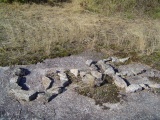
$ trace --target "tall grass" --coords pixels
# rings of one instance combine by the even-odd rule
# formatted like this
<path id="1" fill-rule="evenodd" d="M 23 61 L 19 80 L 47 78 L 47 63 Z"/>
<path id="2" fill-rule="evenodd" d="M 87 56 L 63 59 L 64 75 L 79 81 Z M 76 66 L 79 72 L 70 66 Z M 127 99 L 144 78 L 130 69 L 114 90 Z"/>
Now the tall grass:
<path id="1" fill-rule="evenodd" d="M 102 52 L 113 53 L 118 51 L 129 52 L 135 52 L 143 54 L 150 54 L 160 51 L 160 24 L 159 20 L 145 19 L 141 18 L 132 20 L 114 17 L 108 17 L 102 16 L 98 14 L 92 14 L 84 11 L 78 12 L 73 11 L 69 8 L 65 7 L 63 8 L 32 4 L 34 5 L 27 4 L 21 5 L 15 3 L 13 4 L 0 4 L 0 65 L 2 66 L 14 64 L 26 64 L 35 63 L 42 60 L 46 58 L 52 58 L 60 56 L 65 56 L 76 53 L 84 51 L 88 49 L 95 50 Z"/>

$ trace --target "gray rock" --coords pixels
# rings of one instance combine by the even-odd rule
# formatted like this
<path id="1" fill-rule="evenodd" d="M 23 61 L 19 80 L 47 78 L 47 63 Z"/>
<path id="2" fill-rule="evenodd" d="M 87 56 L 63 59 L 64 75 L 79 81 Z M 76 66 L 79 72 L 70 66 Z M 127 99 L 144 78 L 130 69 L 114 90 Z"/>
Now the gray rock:
<path id="1" fill-rule="evenodd" d="M 91 71 L 92 76 L 93 76 L 98 79 L 102 79 L 102 73 L 101 73 L 97 71 Z"/>
<path id="2" fill-rule="evenodd" d="M 148 86 L 151 88 L 155 88 L 159 89 L 160 88 L 160 84 L 149 84 Z"/>
<path id="3" fill-rule="evenodd" d="M 116 85 L 117 86 L 121 88 L 126 88 L 127 86 L 127 84 L 124 80 L 124 79 L 119 76 L 115 75 L 114 77 L 113 75 L 114 82 Z"/>
<path id="4" fill-rule="evenodd" d="M 83 78 L 87 73 L 88 72 L 80 71 L 80 77 Z"/>
<path id="5" fill-rule="evenodd" d="M 66 74 L 67 73 L 60 72 L 62 73 L 58 73 L 58 74 L 60 78 L 61 83 L 61 87 L 65 87 L 69 85 L 69 80 Z"/>
<path id="6" fill-rule="evenodd" d="M 98 65 L 100 65 L 103 71 L 104 71 L 111 67 L 111 65 L 109 64 L 101 63 Z"/>
<path id="7" fill-rule="evenodd" d="M 78 77 L 79 73 L 79 70 L 77 69 L 71 69 L 70 72 L 76 76 L 74 77 Z"/>
<path id="8" fill-rule="evenodd" d="M 126 88 L 126 93 L 131 93 L 139 91 L 143 90 L 142 89 L 142 87 L 140 85 L 136 84 L 132 84 L 127 87 Z"/>
<path id="9" fill-rule="evenodd" d="M 110 56 L 109 58 L 105 59 L 103 59 L 104 64 L 105 63 L 113 60 L 112 59 Z"/>
<path id="10" fill-rule="evenodd" d="M 14 77 L 10 79 L 10 84 L 17 83 L 19 77 L 17 76 Z"/>
<path id="11" fill-rule="evenodd" d="M 130 57 L 125 58 L 119 59 L 119 62 L 124 63 L 130 59 Z"/>
<path id="12" fill-rule="evenodd" d="M 119 61 L 120 60 L 116 57 L 111 57 L 113 63 L 118 63 Z"/>
<path id="13" fill-rule="evenodd" d="M 84 63 L 86 63 L 86 65 L 91 66 L 91 65 L 93 62 L 93 60 L 88 60 Z"/>
<path id="14" fill-rule="evenodd" d="M 146 84 L 138 84 L 144 89 L 150 89 L 148 85 Z"/>
<path id="15" fill-rule="evenodd" d="M 15 75 L 18 76 L 26 76 L 27 75 L 27 71 L 23 68 L 19 68 L 15 70 Z"/>
<path id="16" fill-rule="evenodd" d="M 58 87 L 53 87 L 47 90 L 47 92 L 51 94 L 58 94 L 62 93 L 63 89 L 62 91 L 62 88 Z"/>
<path id="17" fill-rule="evenodd" d="M 104 74 L 106 74 L 110 76 L 116 75 L 114 74 L 116 73 L 114 69 L 114 68 L 110 66 L 111 67 L 109 67 L 105 70 Z"/>
<path id="18" fill-rule="evenodd" d="M 13 89 L 12 88 L 9 92 L 9 93 L 14 95 L 18 100 L 25 101 L 31 101 L 33 96 L 34 96 L 35 92 L 33 91 L 28 91 Z"/>
<path id="19" fill-rule="evenodd" d="M 45 76 L 43 76 L 42 79 L 42 84 L 45 89 L 48 89 L 51 83 L 51 82 L 50 78 L 49 78 Z"/>
<path id="20" fill-rule="evenodd" d="M 101 66 L 105 64 L 103 60 L 100 60 L 96 63 Z"/>
<path id="21" fill-rule="evenodd" d="M 99 69 L 95 66 L 97 65 L 91 64 L 90 69 L 91 70 L 95 70 L 95 71 Z"/>

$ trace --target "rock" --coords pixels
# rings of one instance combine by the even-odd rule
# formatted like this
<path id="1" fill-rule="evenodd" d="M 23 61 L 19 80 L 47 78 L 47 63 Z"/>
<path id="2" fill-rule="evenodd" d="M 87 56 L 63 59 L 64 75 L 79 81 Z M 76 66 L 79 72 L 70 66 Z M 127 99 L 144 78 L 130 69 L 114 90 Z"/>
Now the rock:
<path id="1" fill-rule="evenodd" d="M 110 56 L 109 58 L 105 59 L 103 59 L 104 64 L 105 63 L 113 60 L 112 59 Z"/>
<path id="2" fill-rule="evenodd" d="M 11 84 L 16 83 L 17 83 L 19 77 L 17 76 L 16 76 L 12 78 L 11 77 L 10 82 Z"/>
<path id="3" fill-rule="evenodd" d="M 86 63 L 86 65 L 91 66 L 91 65 L 93 62 L 93 60 L 88 60 L 84 63 Z"/>
<path id="4" fill-rule="evenodd" d="M 99 86 L 98 87 L 102 85 L 103 81 L 102 79 L 95 79 L 95 83 L 94 81 L 95 86 Z"/>
<path id="5" fill-rule="evenodd" d="M 78 77 L 79 73 L 79 70 L 77 69 L 71 69 L 70 72 L 76 76 L 74 77 Z"/>
<path id="6" fill-rule="evenodd" d="M 27 101 L 29 101 L 34 100 L 32 99 L 37 96 L 34 96 L 35 92 L 33 91 L 28 91 L 13 89 L 12 88 L 9 92 L 9 93 L 14 95 L 18 100 Z"/>
<path id="7" fill-rule="evenodd" d="M 69 81 L 67 76 L 66 73 L 58 73 L 58 74 L 60 78 L 61 83 L 61 87 L 65 87 L 69 85 Z"/>
<path id="8" fill-rule="evenodd" d="M 130 57 L 125 58 L 119 59 L 119 62 L 124 63 L 130 59 Z"/>
<path id="9" fill-rule="evenodd" d="M 139 91 L 143 90 L 142 89 L 142 87 L 140 85 L 136 84 L 132 84 L 127 87 L 126 88 L 126 93 L 131 93 Z"/>
<path id="10" fill-rule="evenodd" d="M 83 82 L 91 86 L 94 86 L 95 84 L 95 77 L 91 76 L 93 75 L 87 74 L 82 78 L 82 80 Z"/>
<path id="11" fill-rule="evenodd" d="M 145 84 L 138 84 L 144 89 L 149 89 L 149 86 Z"/>
<path id="12" fill-rule="evenodd" d="M 109 64 L 101 63 L 99 64 L 104 72 L 106 70 L 111 67 L 113 67 Z"/>
<path id="13" fill-rule="evenodd" d="M 99 60 L 97 63 L 99 65 L 101 65 L 105 64 L 103 60 Z"/>
<path id="14" fill-rule="evenodd" d="M 90 69 L 91 70 L 95 70 L 95 71 L 99 69 L 95 66 L 97 65 L 91 64 Z"/>
<path id="15" fill-rule="evenodd" d="M 101 73 L 97 71 L 91 71 L 92 76 L 93 76 L 98 79 L 102 79 L 102 73 Z"/>
<path id="16" fill-rule="evenodd" d="M 114 77 L 113 75 L 114 82 L 116 85 L 117 86 L 121 88 L 126 88 L 127 86 L 127 84 L 124 80 L 124 79 L 119 76 L 115 75 Z"/>
<path id="17" fill-rule="evenodd" d="M 50 78 L 49 78 L 45 76 L 43 76 L 42 79 L 42 83 L 44 88 L 47 89 L 50 87 L 51 82 Z"/>
<path id="18" fill-rule="evenodd" d="M 80 71 L 80 77 L 83 78 L 87 73 L 88 72 Z"/>
<path id="19" fill-rule="evenodd" d="M 109 67 L 105 70 L 104 74 L 106 74 L 110 76 L 111 76 L 115 75 L 115 71 L 113 67 L 109 66 L 111 67 Z"/>
<path id="20" fill-rule="evenodd" d="M 56 87 L 53 87 L 47 90 L 47 92 L 51 94 L 59 94 L 63 92 L 63 89 L 60 87 L 54 88 Z"/>
<path id="21" fill-rule="evenodd" d="M 28 73 L 27 69 L 21 68 L 19 68 L 15 70 L 15 75 L 18 76 L 26 76 Z"/>
<path id="22" fill-rule="evenodd" d="M 147 85 L 151 88 L 154 88 L 159 89 L 160 88 L 160 84 L 151 84 Z"/>
<path id="23" fill-rule="evenodd" d="M 119 61 L 120 60 L 116 57 L 111 57 L 113 63 L 118 63 Z"/>

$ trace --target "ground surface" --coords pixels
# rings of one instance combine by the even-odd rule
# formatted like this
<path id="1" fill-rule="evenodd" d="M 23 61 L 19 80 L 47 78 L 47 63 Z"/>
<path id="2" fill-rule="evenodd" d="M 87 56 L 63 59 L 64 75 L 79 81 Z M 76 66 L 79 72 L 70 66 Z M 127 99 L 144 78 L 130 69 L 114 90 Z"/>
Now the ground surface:
<path id="1" fill-rule="evenodd" d="M 51 101 L 47 103 L 42 102 L 36 99 L 36 100 L 29 102 L 20 102 L 16 100 L 14 96 L 8 94 L 9 86 L 9 81 L 13 74 L 14 69 L 19 67 L 23 67 L 29 70 L 30 74 L 26 78 L 26 84 L 28 84 L 31 90 L 40 91 L 42 87 L 40 83 L 40 79 L 42 75 L 44 75 L 46 71 L 51 70 L 56 70 L 76 68 L 81 69 L 88 69 L 84 62 L 88 59 L 92 59 L 97 60 L 103 56 L 100 54 L 95 54 L 89 55 L 87 53 L 77 56 L 73 56 L 61 58 L 58 58 L 50 60 L 45 60 L 43 63 L 39 63 L 35 65 L 22 66 L 4 67 L 0 67 L 0 120 L 11 120 L 9 119 L 33 120 L 40 119 L 45 120 L 160 120 L 160 94 L 155 94 L 149 90 L 144 90 L 140 92 L 127 94 L 122 95 L 124 96 L 120 103 L 112 104 L 106 103 L 106 110 L 105 108 L 95 104 L 94 100 L 87 97 L 82 96 L 76 93 L 74 89 L 74 85 L 70 85 L 70 86 L 66 88 L 66 91 L 56 97 Z M 120 67 L 121 72 L 125 66 Z M 160 75 L 157 70 L 157 76 Z M 146 68 L 148 66 L 143 66 Z"/>

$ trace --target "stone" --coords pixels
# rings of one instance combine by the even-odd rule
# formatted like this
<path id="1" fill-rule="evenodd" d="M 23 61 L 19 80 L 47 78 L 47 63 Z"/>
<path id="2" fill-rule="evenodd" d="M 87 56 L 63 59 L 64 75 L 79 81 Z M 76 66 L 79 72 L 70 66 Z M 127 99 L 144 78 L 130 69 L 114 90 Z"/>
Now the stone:
<path id="1" fill-rule="evenodd" d="M 119 61 L 120 60 L 116 57 L 111 57 L 113 63 L 118 63 Z"/>
<path id="2" fill-rule="evenodd" d="M 61 83 L 61 87 L 65 87 L 69 85 L 69 80 L 66 74 L 67 73 L 58 73 L 58 74 L 60 78 Z"/>
<path id="3" fill-rule="evenodd" d="M 98 79 L 102 79 L 102 73 L 101 73 L 97 71 L 91 71 L 92 76 L 93 76 Z"/>
<path id="4" fill-rule="evenodd" d="M 146 84 L 138 84 L 144 89 L 149 89 L 149 86 Z"/>
<path id="5" fill-rule="evenodd" d="M 105 74 L 109 75 L 110 76 L 115 75 L 115 71 L 113 67 L 110 67 L 106 69 L 104 73 Z"/>
<path id="6" fill-rule="evenodd" d="M 85 63 L 86 65 L 91 66 L 91 65 L 93 62 L 93 60 L 87 60 Z"/>
<path id="7" fill-rule="evenodd" d="M 119 59 L 119 62 L 124 63 L 130 59 L 130 57 L 125 58 Z"/>
<path id="8" fill-rule="evenodd" d="M 47 90 L 47 92 L 51 94 L 59 94 L 63 92 L 63 89 L 60 87 L 54 88 L 56 87 L 53 87 Z"/>
<path id="9" fill-rule="evenodd" d="M 112 67 L 110 64 L 101 63 L 100 65 L 103 71 L 104 71 L 109 68 Z"/>
<path id="10" fill-rule="evenodd" d="M 159 89 L 160 88 L 160 84 L 151 84 L 147 85 L 151 88 L 154 88 Z"/>
<path id="11" fill-rule="evenodd" d="M 127 84 L 124 80 L 124 79 L 119 76 L 115 75 L 114 77 L 113 75 L 114 82 L 116 85 L 117 86 L 121 88 L 126 88 L 127 86 Z"/>
<path id="12" fill-rule="evenodd" d="M 99 60 L 97 63 L 99 65 L 101 65 L 105 64 L 103 60 Z"/>
<path id="13" fill-rule="evenodd" d="M 87 73 L 88 72 L 80 71 L 80 77 L 83 78 Z"/>
<path id="14" fill-rule="evenodd" d="M 113 60 L 112 59 L 110 56 L 109 58 L 105 59 L 103 59 L 104 64 L 105 63 Z"/>
<path id="15" fill-rule="evenodd" d="M 95 79 L 95 83 L 94 81 L 95 86 L 99 86 L 98 87 L 102 85 L 103 81 L 102 79 Z"/>
<path id="16" fill-rule="evenodd" d="M 18 76 L 26 76 L 27 74 L 27 73 L 26 69 L 22 68 L 19 68 L 15 70 L 15 75 Z"/>
<path id="17" fill-rule="evenodd" d="M 47 89 L 48 89 L 51 83 L 51 82 L 50 78 L 49 78 L 45 76 L 43 76 L 42 79 L 42 83 L 44 88 Z"/>
<path id="18" fill-rule="evenodd" d="M 76 76 L 74 77 L 78 77 L 79 73 L 79 70 L 77 69 L 71 69 L 70 72 Z"/>
<path id="19" fill-rule="evenodd" d="M 92 64 L 90 67 L 90 70 L 95 70 L 95 71 L 99 69 L 95 66 L 97 65 Z"/>
<path id="20" fill-rule="evenodd" d="M 95 77 L 89 74 L 86 74 L 82 79 L 83 82 L 91 86 L 94 86 L 95 84 Z"/>
<path id="21" fill-rule="evenodd" d="M 132 84 L 127 87 L 126 88 L 126 93 L 130 93 L 137 92 L 142 90 L 142 87 L 140 85 L 136 84 Z"/>
<path id="22" fill-rule="evenodd" d="M 35 92 L 33 91 L 27 91 L 23 90 L 11 89 L 9 92 L 9 93 L 14 95 L 18 100 L 27 101 L 31 101 L 33 99 Z"/>
<path id="23" fill-rule="evenodd" d="M 10 79 L 10 84 L 17 83 L 19 77 L 17 76 L 14 77 Z"/>

